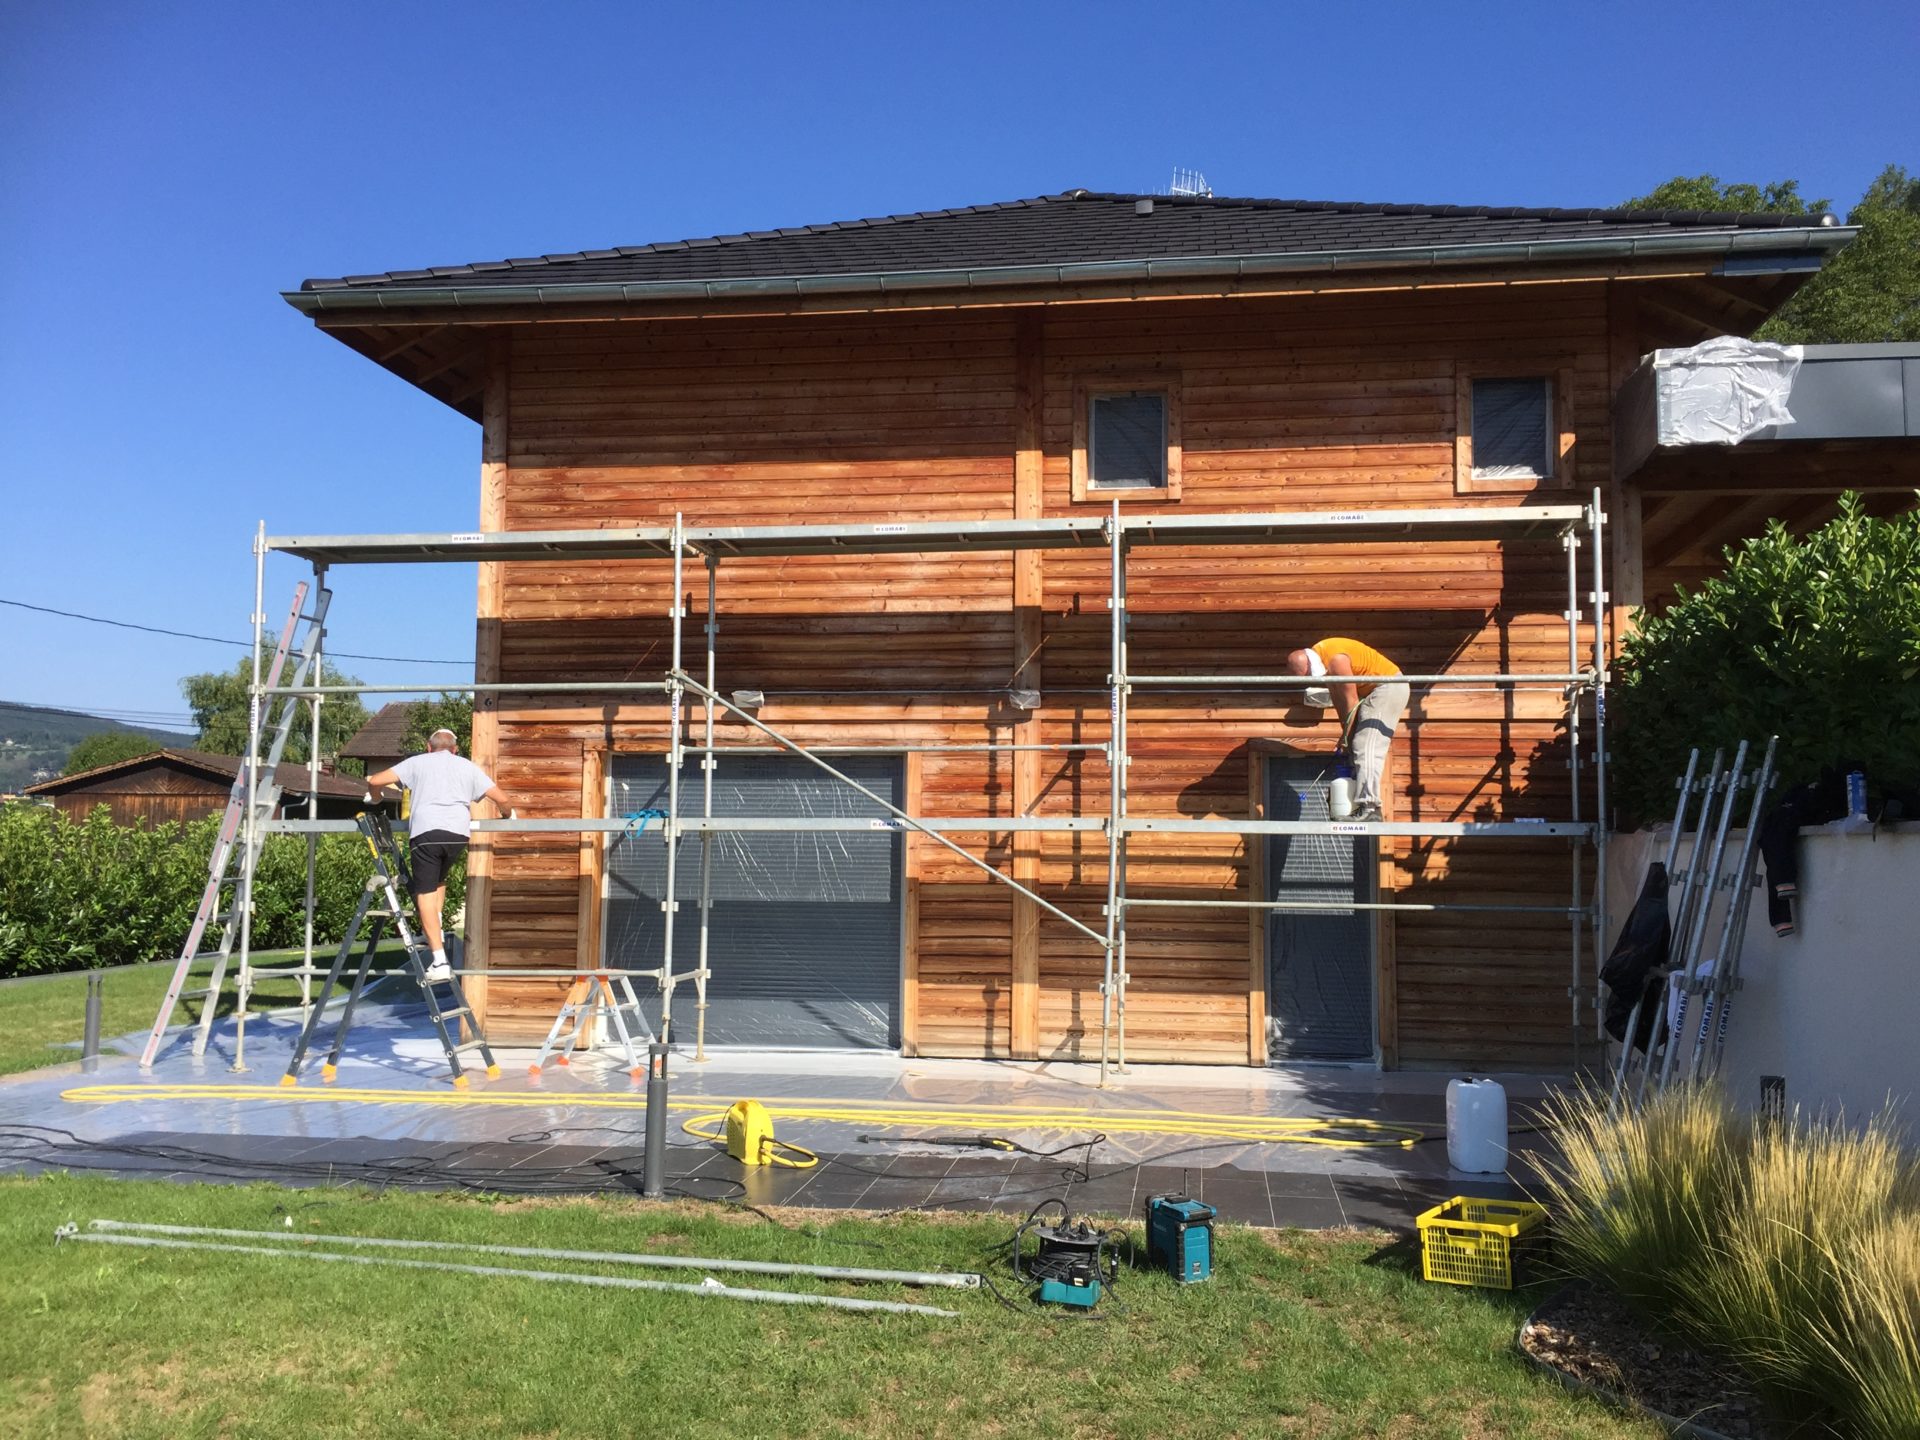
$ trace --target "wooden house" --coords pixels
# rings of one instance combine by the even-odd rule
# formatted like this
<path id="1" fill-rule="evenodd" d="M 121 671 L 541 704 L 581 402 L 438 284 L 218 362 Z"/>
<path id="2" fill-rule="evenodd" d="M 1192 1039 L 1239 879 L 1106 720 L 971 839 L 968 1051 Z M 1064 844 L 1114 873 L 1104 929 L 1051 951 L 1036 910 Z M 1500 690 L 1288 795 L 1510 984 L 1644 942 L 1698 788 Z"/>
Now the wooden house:
<path id="1" fill-rule="evenodd" d="M 340 749 L 341 758 L 359 761 L 367 775 L 377 774 L 391 767 L 410 753 L 405 741 L 412 722 L 414 702 L 385 703 Z"/>
<path id="2" fill-rule="evenodd" d="M 75 820 L 84 819 L 95 808 L 104 804 L 117 824 L 191 822 L 223 811 L 241 764 L 238 758 L 185 749 L 163 749 L 27 787 L 26 795 L 46 799 Z M 318 787 L 318 819 L 349 819 L 362 807 L 363 780 L 322 769 Z M 310 775 L 306 765 L 282 763 L 275 774 L 282 791 L 279 814 L 306 816 Z"/>
<path id="3" fill-rule="evenodd" d="M 1644 595 L 1636 493 L 1613 472 L 1610 414 L 1616 391 L 1645 351 L 1753 328 L 1853 233 L 1828 217 L 1327 204 L 1073 192 L 1012 203 L 472 265 L 311 281 L 286 297 L 321 329 L 481 424 L 477 525 L 485 533 L 641 526 L 963 522 L 1073 516 L 1435 510 L 1583 503 L 1598 489 L 1608 514 L 1609 632 Z M 1387 836 L 1288 849 L 1220 833 L 1133 840 L 1128 886 L 1163 897 L 1259 902 L 1283 885 L 1326 899 L 1329 914 L 1269 921 L 1253 908 L 1169 909 L 1142 917 L 1131 938 L 1130 1059 L 1237 1064 L 1312 1059 L 1411 1066 L 1563 1067 L 1592 1009 L 1571 1007 L 1565 918 L 1446 909 L 1447 905 L 1569 903 L 1567 844 Z M 1095 751 L 962 747 L 1103 745 L 1108 725 L 1108 578 L 1105 554 L 1030 552 L 727 560 L 712 617 L 697 566 L 682 589 L 695 642 L 714 620 L 718 683 L 764 724 L 806 745 L 870 748 L 836 762 L 916 816 L 1100 815 L 1108 778 Z M 1087 1059 L 1099 1046 L 1101 956 L 1063 923 L 923 837 L 729 836 L 717 841 L 712 1042 L 876 1046 L 922 1055 Z M 579 694 L 482 697 L 473 750 L 529 816 L 635 815 L 636 830 L 607 844 L 556 834 L 499 835 L 475 848 L 468 928 L 476 966 L 658 965 L 661 847 L 644 828 L 663 781 L 669 714 L 658 698 L 594 694 L 593 683 L 657 675 L 667 662 L 671 569 L 656 561 L 482 564 L 476 653 L 482 681 L 580 682 Z M 1237 675 L 1279 672 L 1287 650 L 1331 634 L 1364 638 L 1412 673 L 1553 671 L 1568 665 L 1566 556 L 1559 543 L 1419 537 L 1387 543 L 1158 549 L 1134 562 L 1126 598 L 1135 670 Z M 1136 815 L 1309 814 L 1337 735 L 1333 717 L 1254 687 L 1134 696 L 1129 804 Z M 1565 699 L 1540 689 L 1420 690 L 1393 747 L 1388 818 L 1530 820 L 1571 810 Z M 719 725 L 716 783 L 737 813 L 828 814 L 845 791 L 729 711 Z M 968 839 L 986 861 L 1097 926 L 1108 877 L 1098 835 L 1004 831 Z M 485 986 L 484 1013 L 496 1038 L 543 1034 L 564 984 L 517 977 Z M 1362 912 L 1342 902 L 1443 907 Z"/>

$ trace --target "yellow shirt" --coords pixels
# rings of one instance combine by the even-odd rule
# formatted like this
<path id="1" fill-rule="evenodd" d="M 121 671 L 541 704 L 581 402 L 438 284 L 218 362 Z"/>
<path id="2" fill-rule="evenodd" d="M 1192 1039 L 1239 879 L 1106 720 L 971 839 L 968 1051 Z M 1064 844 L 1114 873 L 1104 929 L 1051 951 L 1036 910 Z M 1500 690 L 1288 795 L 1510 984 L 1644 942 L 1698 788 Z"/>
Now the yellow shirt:
<path id="1" fill-rule="evenodd" d="M 1330 637 L 1318 641 L 1310 647 L 1332 671 L 1331 659 L 1336 655 L 1345 655 L 1355 676 L 1395 676 L 1401 673 L 1396 665 L 1381 653 L 1359 641 L 1342 637 Z M 1359 686 L 1358 693 L 1361 698 L 1371 692 L 1372 686 Z"/>

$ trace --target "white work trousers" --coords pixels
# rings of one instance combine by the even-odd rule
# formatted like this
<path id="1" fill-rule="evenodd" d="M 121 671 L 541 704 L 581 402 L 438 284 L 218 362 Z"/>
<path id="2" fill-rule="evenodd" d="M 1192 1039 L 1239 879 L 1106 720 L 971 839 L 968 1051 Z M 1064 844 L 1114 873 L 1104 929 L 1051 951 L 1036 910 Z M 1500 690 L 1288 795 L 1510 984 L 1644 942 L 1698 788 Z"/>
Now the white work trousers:
<path id="1" fill-rule="evenodd" d="M 1402 683 L 1378 683 L 1357 704 L 1349 740 L 1349 749 L 1355 771 L 1356 791 L 1355 806 L 1380 805 L 1380 784 L 1390 745 L 1410 695 L 1409 685 Z"/>

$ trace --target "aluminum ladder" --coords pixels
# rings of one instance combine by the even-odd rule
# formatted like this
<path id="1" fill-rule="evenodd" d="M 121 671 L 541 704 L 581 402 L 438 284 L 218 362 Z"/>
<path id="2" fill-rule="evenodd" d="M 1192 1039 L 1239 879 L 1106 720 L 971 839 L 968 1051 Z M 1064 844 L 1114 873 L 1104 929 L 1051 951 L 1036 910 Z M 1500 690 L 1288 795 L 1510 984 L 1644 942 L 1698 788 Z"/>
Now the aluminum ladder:
<path id="1" fill-rule="evenodd" d="M 593 1022 L 605 1019 L 623 1049 L 630 1078 L 638 1082 L 645 1077 L 645 1064 L 635 1047 L 635 1033 L 652 1039 L 628 971 L 599 970 L 577 977 L 528 1074 L 538 1077 L 551 1055 L 558 1066 L 569 1065 L 568 1049 L 591 1043 Z"/>
<path id="2" fill-rule="evenodd" d="M 218 998 L 251 901 L 251 887 L 264 837 L 263 824 L 273 818 L 282 794 L 276 776 L 301 703 L 299 697 L 282 695 L 271 698 L 272 725 L 265 757 L 255 753 L 243 761 L 233 783 L 209 860 L 207 881 L 171 980 L 140 1057 L 141 1069 L 151 1069 L 180 1003 L 201 1000 L 192 1052 L 197 1057 L 204 1054 L 218 1008 Z M 280 686 L 290 658 L 294 663 L 290 686 L 308 685 L 318 663 L 332 591 L 300 581 L 263 683 L 268 691 Z M 250 979 L 243 949 L 237 1019 L 244 1026 Z M 204 988 L 186 989 L 197 963 L 213 962 Z M 209 951 L 200 948 L 212 927 L 219 926 L 219 942 Z M 311 587 L 314 601 L 311 612 L 304 610 Z"/>
<path id="3" fill-rule="evenodd" d="M 429 981 L 430 947 L 409 922 L 402 893 L 410 890 L 409 870 L 385 814 L 376 811 L 359 813 L 355 820 L 372 856 L 374 869 L 363 888 L 361 898 L 329 970 L 307 1016 L 281 1086 L 294 1086 L 320 1024 L 325 1006 L 337 986 L 363 929 L 372 921 L 329 1054 L 322 1066 L 323 1082 L 333 1081 L 356 1008 L 372 973 L 372 963 L 390 924 L 397 931 L 405 950 L 405 968 L 420 989 L 456 1088 L 467 1088 L 468 1082 L 460 1055 L 473 1050 L 481 1057 L 488 1078 L 498 1078 L 501 1072 L 467 1002 L 457 972 L 440 981 Z M 463 1020 L 473 1027 L 474 1039 L 459 1041 L 456 1027 Z"/>

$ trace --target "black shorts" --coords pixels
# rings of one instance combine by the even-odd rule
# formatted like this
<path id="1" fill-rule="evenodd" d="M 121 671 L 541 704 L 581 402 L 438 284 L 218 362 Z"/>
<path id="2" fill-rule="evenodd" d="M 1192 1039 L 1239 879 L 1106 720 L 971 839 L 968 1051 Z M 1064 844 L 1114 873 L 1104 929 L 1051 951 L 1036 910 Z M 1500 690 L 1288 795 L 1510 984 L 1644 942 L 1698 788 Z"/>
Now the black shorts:
<path id="1" fill-rule="evenodd" d="M 409 859 L 412 892 L 417 895 L 442 889 L 449 871 L 465 852 L 469 838 L 452 832 L 435 830 L 410 838 Z"/>

